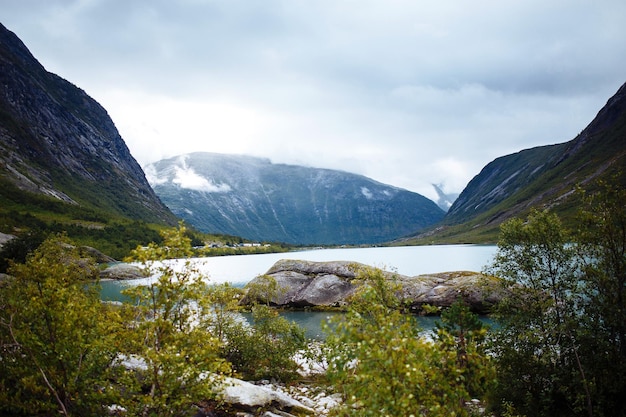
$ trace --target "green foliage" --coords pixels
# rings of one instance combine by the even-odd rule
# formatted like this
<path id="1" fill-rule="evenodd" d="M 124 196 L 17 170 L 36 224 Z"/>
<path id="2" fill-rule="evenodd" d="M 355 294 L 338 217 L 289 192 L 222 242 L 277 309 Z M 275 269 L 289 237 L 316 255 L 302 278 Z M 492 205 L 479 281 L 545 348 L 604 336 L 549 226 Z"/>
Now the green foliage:
<path id="1" fill-rule="evenodd" d="M 275 379 L 287 381 L 295 379 L 299 365 L 293 359 L 295 354 L 306 346 L 306 341 L 303 329 L 296 324 L 280 316 L 277 311 L 265 305 L 254 305 L 252 309 L 250 323 L 239 321 L 231 322 L 225 329 L 225 342 L 223 346 L 223 356 L 231 362 L 234 369 L 243 377 L 255 380 L 262 379 Z"/>
<path id="2" fill-rule="evenodd" d="M 181 271 L 161 262 L 153 263 L 171 257 L 182 257 L 191 252 L 190 239 L 185 236 L 185 228 L 181 223 L 178 228 L 163 232 L 164 246 L 151 245 L 147 248 L 139 248 L 133 253 L 158 277 L 149 285 L 129 288 L 124 293 L 135 301 L 131 311 L 133 317 L 130 323 L 128 356 L 139 360 L 142 366 L 127 373 L 125 385 L 134 387 L 122 404 L 133 413 L 140 415 L 181 415 L 189 412 L 197 401 L 215 398 L 214 385 L 221 375 L 231 372 L 229 364 L 219 356 L 222 341 L 213 335 L 213 312 L 205 279 L 188 261 Z"/>
<path id="3" fill-rule="evenodd" d="M 227 343 L 227 330 L 237 323 L 241 321 L 241 312 L 240 302 L 243 297 L 243 290 L 239 288 L 234 287 L 229 283 L 225 283 L 218 285 L 213 285 L 209 287 L 209 295 L 214 317 L 213 318 L 213 329 L 215 337 L 224 343 Z"/>
<path id="4" fill-rule="evenodd" d="M 8 181 L 0 178 L 0 230 L 4 233 L 16 234 L 20 237 L 32 234 L 66 233 L 70 239 L 78 245 L 91 246 L 112 257 L 120 259 L 128 255 L 130 251 L 138 245 L 144 245 L 151 241 L 159 241 L 158 228 L 163 227 L 140 220 L 136 220 L 118 215 L 113 212 L 101 210 L 80 205 L 70 204 L 51 197 L 31 193 L 20 190 Z"/>
<path id="5" fill-rule="evenodd" d="M 597 416 L 624 415 L 626 384 L 626 350 L 623 344 L 626 333 L 626 304 L 623 297 L 626 292 L 626 193 L 619 188 L 608 187 L 588 200 L 589 208 L 579 220 L 577 233 L 568 233 L 554 213 L 533 211 L 526 222 L 514 219 L 503 225 L 493 273 L 509 280 L 508 296 L 498 308 L 500 327 L 494 339 L 494 355 L 497 361 L 498 383 L 493 402 L 502 402 L 529 416 Z"/>
<path id="6" fill-rule="evenodd" d="M 253 281 L 247 284 L 246 287 L 247 293 L 246 298 L 253 303 L 262 303 L 268 305 L 279 295 L 280 290 L 277 282 L 275 278 L 269 275 L 260 275 Z"/>
<path id="7" fill-rule="evenodd" d="M 453 353 L 456 358 L 456 366 L 462 372 L 464 388 L 472 398 L 483 398 L 495 379 L 495 369 L 491 360 L 487 353 L 487 346 L 486 342 L 487 328 L 476 314 L 472 313 L 469 308 L 462 300 L 458 299 L 448 308 L 441 312 L 441 322 L 436 323 L 436 331 L 435 338 L 439 343 L 439 347 Z"/>
<path id="8" fill-rule="evenodd" d="M 42 230 L 32 230 L 18 237 L 12 239 L 3 245 L 0 249 L 0 273 L 6 273 L 11 263 L 22 263 L 26 262 L 27 256 L 41 245 L 47 236 Z"/>
<path id="9" fill-rule="evenodd" d="M 469 415 L 469 410 L 464 405 L 464 400 L 469 397 L 464 385 L 463 370 L 457 367 L 456 353 L 450 349 L 441 349 L 436 343 L 421 336 L 413 317 L 398 310 L 400 306 L 395 294 L 395 285 L 386 279 L 382 271 L 378 269 L 368 269 L 360 272 L 359 278 L 364 284 L 355 296 L 345 317 L 333 322 L 334 330 L 329 330 L 326 349 L 329 361 L 327 375 L 329 382 L 342 393 L 345 402 L 333 412 L 337 416 L 394 416 L 425 415 L 434 416 Z"/>
<path id="10" fill-rule="evenodd" d="M 231 362 L 235 371 L 244 377 L 257 380 L 271 378 L 282 380 L 293 380 L 297 375 L 298 365 L 294 360 L 294 355 L 306 346 L 304 330 L 296 324 L 282 317 L 274 310 L 269 307 L 271 300 L 278 294 L 279 288 L 275 278 L 264 274 L 245 287 L 246 297 L 252 304 L 249 321 L 244 320 L 242 315 L 234 316 L 229 312 L 240 310 L 238 302 L 243 293 L 236 293 L 231 287 L 217 286 L 212 289 L 216 321 L 215 326 L 217 333 L 222 335 L 223 344 L 222 355 Z"/>
<path id="11" fill-rule="evenodd" d="M 588 378 L 593 378 L 597 414 L 611 415 L 610 410 L 621 410 L 621 414 L 615 412 L 614 415 L 626 415 L 626 191 L 615 178 L 612 182 L 600 182 L 598 186 L 599 191 L 584 198 L 585 205 L 580 217 L 577 237 L 579 241 L 584 282 L 585 314 L 583 323 L 586 331 L 581 335 L 581 345 L 588 367 Z"/>
<path id="12" fill-rule="evenodd" d="M 137 248 L 133 253 L 156 278 L 148 285 L 133 287 L 124 292 L 133 302 L 121 307 L 100 303 L 98 285 L 93 281 L 97 276 L 97 267 L 91 260 L 82 258 L 80 250 L 64 236 L 48 239 L 28 257 L 25 264 L 16 263 L 9 270 L 11 276 L 0 283 L 0 412 L 29 415 L 110 415 L 109 405 L 120 405 L 128 416 L 187 415 L 199 402 L 216 399 L 216 385 L 223 375 L 232 373 L 228 358 L 234 359 L 235 370 L 249 377 L 290 379 L 296 375 L 297 365 L 292 358 L 305 344 L 304 331 L 266 306 L 254 306 L 252 313 L 252 325 L 244 325 L 238 306 L 244 292 L 227 284 L 211 286 L 192 263 L 163 262 L 165 258 L 183 258 L 192 253 L 190 235 L 182 222 L 177 229 L 163 230 L 161 238 L 164 244 Z"/>
<path id="13" fill-rule="evenodd" d="M 569 244 L 570 237 L 563 228 L 557 216 L 548 212 L 533 211 L 526 222 L 519 219 L 514 219 L 503 224 L 493 274 L 509 280 L 508 297 L 498 307 L 500 329 L 496 334 L 494 348 L 498 362 L 498 394 L 502 399 L 513 402 L 517 409 L 529 415 L 570 415 L 568 408 L 576 404 L 578 396 L 588 384 L 583 375 L 574 366 L 578 352 L 578 343 L 577 339 L 580 298 L 579 278 L 575 247 Z"/>
<path id="14" fill-rule="evenodd" d="M 33 415 L 57 412 L 63 415 L 106 415 L 103 405 L 111 402 L 115 397 L 107 381 L 111 364 L 117 355 L 111 335 L 119 322 L 117 314 L 99 301 L 97 285 L 85 281 L 96 277 L 94 264 L 86 259 L 81 259 L 76 248 L 63 236 L 55 236 L 48 239 L 30 255 L 24 264 L 16 264 L 8 270 L 12 277 L 0 287 L 0 391 L 5 397 L 0 399 L 0 411 L 26 413 Z"/>

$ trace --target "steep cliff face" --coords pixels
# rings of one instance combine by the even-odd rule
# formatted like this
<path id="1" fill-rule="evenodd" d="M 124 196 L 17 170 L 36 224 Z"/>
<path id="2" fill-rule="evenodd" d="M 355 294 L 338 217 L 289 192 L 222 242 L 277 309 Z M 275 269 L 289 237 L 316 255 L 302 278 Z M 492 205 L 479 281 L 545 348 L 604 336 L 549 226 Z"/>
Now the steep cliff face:
<path id="1" fill-rule="evenodd" d="M 30 53 L 16 35 L 0 24 L 0 179 L 3 184 L 11 184 L 24 192 L 50 195 L 65 202 L 109 212 L 129 218 L 151 221 L 170 222 L 175 218 L 159 200 L 149 185 L 141 168 L 131 154 L 106 111 L 82 90 L 65 80 L 47 71 Z"/>
<path id="2" fill-rule="evenodd" d="M 416 193 L 382 184 L 362 176 L 339 171 L 278 164 L 273 164 L 268 160 L 250 157 L 207 153 L 194 153 L 160 161 L 146 168 L 151 184 L 164 203 L 176 214 L 200 230 L 241 236 L 253 240 L 264 240 L 306 244 L 378 243 L 390 240 L 433 224 L 441 219 L 445 213 L 434 202 Z"/>
<path id="3" fill-rule="evenodd" d="M 532 207 L 549 208 L 566 217 L 573 212 L 578 202 L 574 189 L 578 186 L 592 190 L 597 180 L 617 181 L 626 186 L 626 84 L 624 84 L 599 112 L 590 124 L 575 138 L 569 142 L 524 150 L 514 154 L 501 157 L 488 164 L 467 186 L 449 210 L 444 220 L 447 225 L 467 223 L 473 228 L 486 227 L 495 228 L 503 221 L 511 217 L 523 215 Z"/>

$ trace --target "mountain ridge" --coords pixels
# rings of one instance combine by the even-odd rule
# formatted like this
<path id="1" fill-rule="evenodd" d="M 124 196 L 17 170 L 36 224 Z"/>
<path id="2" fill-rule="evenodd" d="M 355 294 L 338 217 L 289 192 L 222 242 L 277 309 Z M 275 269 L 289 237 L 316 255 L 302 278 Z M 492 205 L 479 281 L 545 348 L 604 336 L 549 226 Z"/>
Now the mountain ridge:
<path id="1" fill-rule="evenodd" d="M 426 233 L 417 233 L 403 242 L 419 243 L 424 240 L 456 243 L 463 242 L 492 242 L 496 241 L 500 223 L 510 218 L 527 216 L 531 208 L 550 209 L 561 216 L 565 222 L 573 223 L 575 214 L 581 203 L 580 193 L 575 192 L 579 188 L 591 192 L 597 190 L 597 180 L 611 182 L 618 181 L 621 186 L 626 186 L 626 82 L 617 91 L 606 103 L 588 125 L 572 140 L 562 143 L 531 148 L 497 158 L 485 166 L 469 183 L 453 204 L 441 223 Z"/>
<path id="2" fill-rule="evenodd" d="M 283 164 L 274 164 L 268 159 L 242 155 L 231 155 L 203 152 L 196 152 L 162 160 L 147 166 L 146 171 L 155 192 L 173 212 L 201 231 L 241 236 L 248 239 L 303 244 L 348 244 L 381 243 L 411 232 L 417 227 L 423 228 L 443 218 L 444 212 L 432 201 L 416 193 L 380 183 L 366 177 L 342 171 Z"/>
<path id="3" fill-rule="evenodd" d="M 48 196 L 66 203 L 114 213 L 130 219 L 170 223 L 175 219 L 167 208 L 161 203 L 149 185 L 141 168 L 131 154 L 105 109 L 81 89 L 68 81 L 48 71 L 40 64 L 16 35 L 0 23 L 0 180 L 8 187 L 12 185 L 23 192 Z"/>

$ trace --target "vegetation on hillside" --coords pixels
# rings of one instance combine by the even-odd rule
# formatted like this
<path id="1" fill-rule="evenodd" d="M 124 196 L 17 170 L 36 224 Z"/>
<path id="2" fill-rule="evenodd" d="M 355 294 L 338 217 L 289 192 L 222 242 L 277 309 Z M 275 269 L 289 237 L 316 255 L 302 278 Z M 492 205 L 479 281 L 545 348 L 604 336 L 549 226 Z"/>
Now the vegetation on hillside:
<path id="1" fill-rule="evenodd" d="M 37 248 L 47 236 L 64 232 L 76 245 L 92 247 L 112 258 L 122 261 L 136 246 L 145 246 L 152 242 L 159 245 L 163 240 L 159 232 L 165 229 L 166 225 L 146 222 L 113 215 L 109 212 L 64 202 L 52 197 L 25 192 L 0 178 L 0 232 L 17 236 L 0 249 L 0 272 L 6 272 L 10 260 L 24 262 L 27 254 Z M 192 229 L 186 229 L 186 233 L 195 249 L 194 256 L 217 256 L 247 253 L 262 253 L 286 251 L 288 247 L 279 244 L 243 246 L 245 242 L 241 237 L 202 233 Z"/>

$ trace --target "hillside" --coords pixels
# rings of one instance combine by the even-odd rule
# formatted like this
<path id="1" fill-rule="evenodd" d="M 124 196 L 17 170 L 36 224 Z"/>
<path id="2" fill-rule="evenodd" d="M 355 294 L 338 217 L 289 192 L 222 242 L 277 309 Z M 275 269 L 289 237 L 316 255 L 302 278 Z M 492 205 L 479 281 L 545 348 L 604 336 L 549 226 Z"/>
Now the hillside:
<path id="1" fill-rule="evenodd" d="M 571 222 L 580 201 L 579 195 L 573 191 L 579 186 L 586 190 L 593 190 L 597 180 L 617 181 L 626 186 L 626 84 L 624 84 L 599 112 L 589 125 L 575 138 L 569 142 L 523 150 L 517 153 L 498 158 L 485 166 L 479 174 L 473 178 L 451 207 L 441 224 L 426 234 L 420 233 L 405 242 L 434 241 L 459 242 L 474 242 L 495 241 L 499 225 L 508 218 L 525 216 L 532 207 L 549 208 L 560 215 L 567 222 Z"/>
<path id="2" fill-rule="evenodd" d="M 141 168 L 133 157 L 104 108 L 80 89 L 69 82 L 45 70 L 15 34 L 0 24 L 0 232 L 13 233 L 35 224 L 45 227 L 55 223 L 57 229 L 65 226 L 88 225 L 93 228 L 103 228 L 111 221 L 138 221 L 172 225 L 176 218 L 160 201 L 149 185 Z"/>
<path id="3" fill-rule="evenodd" d="M 279 164 L 272 164 L 269 160 L 251 157 L 208 153 L 194 153 L 160 161 L 145 168 L 155 191 L 166 205 L 176 214 L 201 231 L 242 236 L 247 239 L 302 244 L 370 244 L 388 241 L 433 224 L 442 219 L 444 212 L 432 201 L 416 193 L 382 184 L 365 177 L 340 171 Z"/>

